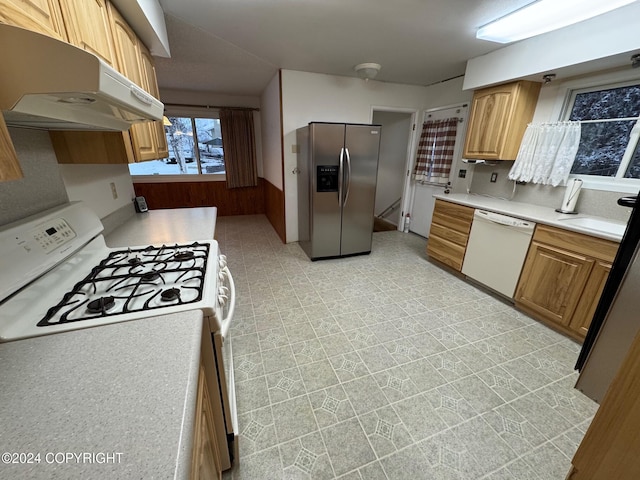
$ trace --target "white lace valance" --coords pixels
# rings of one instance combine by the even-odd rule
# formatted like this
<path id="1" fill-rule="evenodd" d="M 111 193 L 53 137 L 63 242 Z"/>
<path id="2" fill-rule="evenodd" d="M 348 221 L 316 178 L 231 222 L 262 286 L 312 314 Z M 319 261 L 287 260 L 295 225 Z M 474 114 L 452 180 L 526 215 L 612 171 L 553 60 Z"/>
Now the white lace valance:
<path id="1" fill-rule="evenodd" d="M 508 178 L 512 180 L 555 186 L 566 183 L 579 146 L 581 131 L 580 122 L 559 122 L 555 123 L 529 124 L 526 130 L 515 162 L 509 173 Z"/>

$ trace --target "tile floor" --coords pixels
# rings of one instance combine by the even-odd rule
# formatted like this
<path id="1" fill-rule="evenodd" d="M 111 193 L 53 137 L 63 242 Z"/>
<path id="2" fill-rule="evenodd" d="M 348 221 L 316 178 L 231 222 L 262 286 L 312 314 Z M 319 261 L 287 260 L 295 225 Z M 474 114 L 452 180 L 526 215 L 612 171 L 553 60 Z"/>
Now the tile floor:
<path id="1" fill-rule="evenodd" d="M 398 232 L 375 233 L 371 255 L 311 263 L 297 244 L 283 245 L 264 216 L 219 217 L 216 236 L 227 258 L 238 289 L 239 304 L 232 329 L 240 435 L 240 464 L 223 475 L 226 480 L 320 479 L 369 480 L 387 479 L 564 480 L 570 461 L 598 406 L 573 388 L 576 376 L 572 369 L 579 346 L 482 291 L 426 261 L 424 238 Z"/>

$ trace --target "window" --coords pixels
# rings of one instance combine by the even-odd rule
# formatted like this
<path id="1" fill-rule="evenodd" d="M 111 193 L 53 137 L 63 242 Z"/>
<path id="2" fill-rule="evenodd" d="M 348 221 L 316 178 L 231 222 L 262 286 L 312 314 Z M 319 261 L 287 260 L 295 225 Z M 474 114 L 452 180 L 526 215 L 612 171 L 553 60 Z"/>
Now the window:
<path id="1" fill-rule="evenodd" d="M 615 182 L 624 179 L 640 179 L 640 151 L 638 147 L 640 132 L 640 84 L 636 82 L 632 84 L 611 85 L 571 91 L 566 120 L 580 121 L 582 130 L 580 144 L 572 169 L 571 174 L 588 178 L 607 177 Z"/>
<path id="2" fill-rule="evenodd" d="M 164 159 L 129 164 L 130 174 L 135 175 L 172 175 L 225 174 L 225 169 L 220 122 L 218 118 L 168 117 L 171 125 L 165 126 L 165 134 L 167 138 L 169 157 Z"/>

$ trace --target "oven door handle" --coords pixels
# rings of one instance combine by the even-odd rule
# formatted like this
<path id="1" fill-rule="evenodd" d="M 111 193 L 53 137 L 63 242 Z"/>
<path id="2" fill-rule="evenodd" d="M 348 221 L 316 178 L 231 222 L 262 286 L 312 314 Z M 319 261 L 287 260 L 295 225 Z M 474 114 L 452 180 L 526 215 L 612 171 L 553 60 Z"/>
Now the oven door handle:
<path id="1" fill-rule="evenodd" d="M 222 270 L 226 276 L 228 280 L 229 284 L 229 299 L 227 300 L 229 307 L 226 315 L 221 321 L 221 325 L 220 332 L 223 339 L 227 337 L 231 324 L 234 315 L 236 299 L 236 293 L 235 284 L 231 272 L 226 265 Z"/>

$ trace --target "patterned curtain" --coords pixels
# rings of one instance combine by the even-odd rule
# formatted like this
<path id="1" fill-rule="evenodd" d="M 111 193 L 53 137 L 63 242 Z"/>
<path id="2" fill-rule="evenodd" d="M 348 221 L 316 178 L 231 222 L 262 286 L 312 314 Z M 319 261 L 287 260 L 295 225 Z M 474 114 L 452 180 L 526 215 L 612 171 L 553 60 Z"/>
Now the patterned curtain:
<path id="1" fill-rule="evenodd" d="M 413 174 L 413 178 L 417 181 L 436 183 L 447 183 L 449 180 L 449 175 L 453 157 L 457 127 L 460 120 L 456 117 L 438 120 L 430 120 L 424 123 L 417 153 L 416 162 Z"/>
<path id="2" fill-rule="evenodd" d="M 236 188 L 257 186 L 257 171 L 253 115 L 252 110 L 246 109 L 220 109 L 220 119 L 225 165 L 227 188 Z"/>

